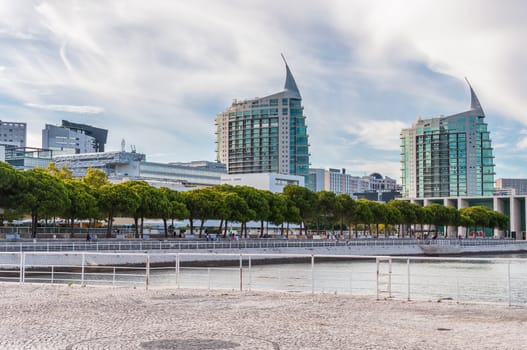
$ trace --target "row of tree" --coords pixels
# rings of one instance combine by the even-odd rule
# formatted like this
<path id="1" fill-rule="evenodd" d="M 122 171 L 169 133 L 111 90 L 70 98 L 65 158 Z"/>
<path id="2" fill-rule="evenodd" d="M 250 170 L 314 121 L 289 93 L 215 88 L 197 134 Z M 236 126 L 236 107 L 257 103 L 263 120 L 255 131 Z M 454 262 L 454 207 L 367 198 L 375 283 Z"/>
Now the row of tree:
<path id="1" fill-rule="evenodd" d="M 403 227 L 418 227 L 423 234 L 423 228 L 444 227 L 455 226 L 507 229 L 509 219 L 504 215 L 481 206 L 458 209 L 452 207 L 434 204 L 423 207 L 408 202 L 395 200 L 388 203 L 381 203 L 363 199 L 355 200 L 345 194 L 337 194 L 327 191 L 313 192 L 303 187 L 290 185 L 285 188 L 283 193 L 276 194 L 246 186 L 223 185 L 180 192 L 164 188 L 156 188 L 143 181 L 130 181 L 117 184 L 110 184 L 105 173 L 99 170 L 89 169 L 83 178 L 74 178 L 67 168 L 58 169 L 53 162 L 45 169 L 36 168 L 28 171 L 17 171 L 7 163 L 0 162 L 0 208 L 5 208 L 1 219 L 31 214 L 33 235 L 35 236 L 38 220 L 42 218 L 60 217 L 67 220 L 73 229 L 75 220 L 107 220 L 107 236 L 111 235 L 114 217 L 134 217 L 136 236 L 142 236 L 144 218 L 163 219 L 166 236 L 168 233 L 168 220 L 189 219 L 191 233 L 194 232 L 194 221 L 199 220 L 199 235 L 203 234 L 205 221 L 213 219 L 220 221 L 217 232 L 226 235 L 228 224 L 234 222 L 239 223 L 243 234 L 247 237 L 247 223 L 251 221 L 260 222 L 260 234 L 263 235 L 266 222 L 283 227 L 291 223 L 300 224 L 300 234 L 308 228 L 314 230 L 349 230 L 350 239 L 353 231 L 357 237 L 359 227 L 378 236 L 380 231 L 386 231 L 397 227 L 397 232 L 404 232 Z"/>

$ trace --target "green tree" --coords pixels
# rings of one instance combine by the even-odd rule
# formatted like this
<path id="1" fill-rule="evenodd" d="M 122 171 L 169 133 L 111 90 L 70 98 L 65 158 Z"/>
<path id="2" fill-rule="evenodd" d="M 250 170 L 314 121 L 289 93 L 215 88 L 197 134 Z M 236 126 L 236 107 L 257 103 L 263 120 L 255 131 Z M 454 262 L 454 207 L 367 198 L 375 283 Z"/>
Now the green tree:
<path id="1" fill-rule="evenodd" d="M 85 183 L 91 188 L 98 189 L 105 185 L 109 184 L 108 178 L 107 174 L 103 171 L 98 169 L 88 168 L 82 180 Z"/>
<path id="2" fill-rule="evenodd" d="M 300 219 L 300 235 L 302 235 L 302 228 L 306 229 L 306 223 L 317 215 L 317 210 L 316 206 L 317 202 L 317 197 L 315 193 L 304 187 L 296 185 L 287 185 L 284 189 L 283 193 L 294 205 L 298 210 L 299 215 Z"/>
<path id="3" fill-rule="evenodd" d="M 319 229 L 318 225 L 319 219 L 322 223 L 324 230 L 328 228 L 333 229 L 334 224 L 338 205 L 336 195 L 334 192 L 326 191 L 320 191 L 316 193 L 317 197 L 317 230 Z"/>
<path id="4" fill-rule="evenodd" d="M 98 200 L 101 211 L 106 214 L 108 222 L 107 231 L 107 238 L 110 238 L 112 230 L 114 218 L 118 215 L 132 216 L 138 208 L 140 199 L 136 192 L 131 187 L 125 183 L 118 184 L 107 184 L 100 187 L 99 192 Z"/>
<path id="5" fill-rule="evenodd" d="M 355 239 L 358 235 L 357 225 L 362 223 L 363 224 L 369 223 L 373 221 L 373 214 L 370 208 L 369 201 L 365 199 L 360 199 L 355 202 L 355 208 L 351 214 L 348 218 L 350 225 L 353 224 L 355 228 Z"/>
<path id="6" fill-rule="evenodd" d="M 183 219 L 189 216 L 188 210 L 186 206 L 184 196 L 180 192 L 166 188 L 167 187 L 163 187 L 159 189 L 164 195 L 167 200 L 167 205 L 161 208 L 160 214 L 162 219 L 164 223 L 164 227 L 165 237 L 168 237 L 168 231 L 167 220 L 170 219 L 172 220 L 172 230 L 174 230 L 174 219 Z"/>
<path id="7" fill-rule="evenodd" d="M 98 206 L 97 199 L 91 194 L 91 190 L 85 183 L 78 179 L 70 179 L 64 181 L 67 195 L 69 199 L 69 204 L 64 211 L 64 218 L 69 221 L 72 235 L 75 219 L 90 219 L 96 217 L 98 213 Z"/>
<path id="8" fill-rule="evenodd" d="M 355 202 L 349 195 L 345 194 L 340 194 L 336 196 L 336 201 L 335 214 L 339 221 L 340 225 L 340 235 L 343 236 L 343 230 L 345 223 L 349 223 L 354 214 L 355 208 Z M 352 230 L 350 225 L 348 225 L 348 238 L 351 239 L 351 234 Z"/>
<path id="9" fill-rule="evenodd" d="M 21 208 L 31 214 L 32 222 L 31 230 L 33 239 L 36 237 L 37 224 L 40 216 L 60 216 L 71 204 L 68 197 L 64 183 L 60 180 L 50 175 L 44 169 L 36 168 L 20 173 L 18 191 L 13 197 L 16 204 Z"/>
<path id="10" fill-rule="evenodd" d="M 50 162 L 46 168 L 46 172 L 53 176 L 62 180 L 71 179 L 73 178 L 73 174 L 71 170 L 69 170 L 66 166 L 62 166 L 60 169 L 57 167 L 55 162 Z"/>

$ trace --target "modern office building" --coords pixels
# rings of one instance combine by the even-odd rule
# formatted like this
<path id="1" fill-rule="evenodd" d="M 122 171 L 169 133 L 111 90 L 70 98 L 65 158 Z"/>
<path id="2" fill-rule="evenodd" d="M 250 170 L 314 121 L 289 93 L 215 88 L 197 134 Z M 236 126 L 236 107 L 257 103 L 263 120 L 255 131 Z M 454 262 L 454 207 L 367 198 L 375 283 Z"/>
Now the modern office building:
<path id="1" fill-rule="evenodd" d="M 275 173 L 304 176 L 306 180 L 309 173 L 309 149 L 306 119 L 303 113 L 302 98 L 293 76 L 284 58 L 286 73 L 286 79 L 283 91 L 265 97 L 240 101 L 234 100 L 231 106 L 224 112 L 217 114 L 215 120 L 217 141 L 217 161 L 226 164 L 228 174 L 260 173 Z"/>
<path id="2" fill-rule="evenodd" d="M 470 110 L 457 114 L 426 119 L 419 118 L 410 128 L 401 130 L 401 148 L 402 194 L 404 198 L 419 198 L 465 196 L 489 196 L 493 194 L 494 184 L 494 159 L 490 136 L 485 119 L 485 114 L 473 89 L 469 84 L 471 96 L 471 103 Z"/>
<path id="3" fill-rule="evenodd" d="M 16 147 L 26 147 L 27 135 L 27 124 L 20 122 L 6 122 L 0 120 L 0 145 Z"/>
<path id="4" fill-rule="evenodd" d="M 98 169 L 104 171 L 112 182 L 118 182 L 130 180 L 143 180 L 156 187 L 166 187 L 181 190 L 219 185 L 221 176 L 226 174 L 225 164 L 213 162 L 199 161 L 187 163 L 165 163 L 147 162 L 144 154 L 133 152 L 116 151 L 70 155 L 63 155 L 54 157 L 54 161 L 59 168 L 65 166 L 72 171 L 75 178 L 84 176 L 88 168 Z"/>
<path id="5" fill-rule="evenodd" d="M 527 195 L 527 179 L 515 178 L 500 178 L 495 181 L 495 193 L 503 195 L 507 194 L 514 195 Z"/>
<path id="6" fill-rule="evenodd" d="M 53 153 L 51 150 L 28 147 L 21 147 L 1 146 L 4 150 L 4 155 L 3 159 L 15 168 L 21 170 L 27 170 L 32 169 L 38 167 L 42 168 L 46 168 L 50 162 L 52 162 Z M 0 151 L 2 150 L 0 147 Z M 2 159 L 1 155 L 0 159 Z"/>
<path id="7" fill-rule="evenodd" d="M 221 183 L 234 186 L 242 185 L 243 186 L 249 186 L 257 189 L 269 191 L 275 193 L 282 193 L 284 189 L 287 185 L 295 185 L 303 187 L 305 178 L 303 176 L 279 174 L 275 173 L 255 173 L 251 174 L 226 174 L 221 177 Z"/>
<path id="8" fill-rule="evenodd" d="M 94 127 L 88 125 L 72 123 L 68 121 L 63 120 L 61 126 L 57 126 L 46 124 L 42 132 L 42 147 L 46 149 L 51 149 L 55 151 L 55 154 L 77 154 L 99 152 L 104 152 L 104 147 L 107 140 L 107 136 L 108 130 Z"/>
<path id="9" fill-rule="evenodd" d="M 367 176 L 355 176 L 346 173 L 346 169 L 331 169 L 310 168 L 309 183 L 308 188 L 313 191 L 329 191 L 338 194 L 346 194 L 358 198 L 367 198 L 373 200 L 387 201 L 396 197 L 399 195 L 400 186 L 396 182 L 396 180 L 378 173 L 373 173 Z"/>

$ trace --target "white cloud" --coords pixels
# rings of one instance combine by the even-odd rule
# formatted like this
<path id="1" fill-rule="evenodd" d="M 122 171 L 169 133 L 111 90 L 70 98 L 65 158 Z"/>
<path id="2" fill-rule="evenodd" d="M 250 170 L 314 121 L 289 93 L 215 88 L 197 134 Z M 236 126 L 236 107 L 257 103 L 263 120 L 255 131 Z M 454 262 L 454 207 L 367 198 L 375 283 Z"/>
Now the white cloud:
<path id="1" fill-rule="evenodd" d="M 399 132 L 404 128 L 409 126 L 407 124 L 399 121 L 379 120 L 372 120 L 357 123 L 349 126 L 346 129 L 349 133 L 356 136 L 355 144 L 360 143 L 366 144 L 375 149 L 381 150 L 394 151 L 400 149 L 400 143 Z"/>
<path id="2" fill-rule="evenodd" d="M 103 113 L 104 109 L 100 107 L 90 106 L 86 106 L 64 105 L 46 105 L 31 103 L 24 104 L 29 107 L 47 110 L 51 111 L 68 112 L 72 113 L 89 114 L 98 114 Z"/>
<path id="3" fill-rule="evenodd" d="M 524 137 L 519 140 L 516 146 L 516 149 L 519 150 L 523 150 L 527 149 L 527 137 Z"/>
<path id="4" fill-rule="evenodd" d="M 109 0 L 105 2 L 4 1 L 0 7 L 0 68 L 0 96 L 12 101 L 32 101 L 28 106 L 51 112 L 45 118 L 60 119 L 52 111 L 75 113 L 79 119 L 103 112 L 109 117 L 91 124 L 110 129 L 108 149 L 119 149 L 121 139 L 132 140 L 139 150 L 150 154 L 166 154 L 166 161 L 214 158 L 214 115 L 227 107 L 232 99 L 261 96 L 281 90 L 285 72 L 278 53 L 285 53 L 303 96 L 315 167 L 323 162 L 338 168 L 359 145 L 361 154 L 352 155 L 365 162 L 361 155 L 389 151 L 395 165 L 399 158 L 399 132 L 417 117 L 460 112 L 468 103 L 468 92 L 459 78 L 469 77 L 489 118 L 498 111 L 506 118 L 527 124 L 527 116 L 523 113 L 527 80 L 521 70 L 527 55 L 527 46 L 520 45 L 527 33 L 524 23 L 525 2 L 509 1 L 506 5 L 490 0 L 443 1 L 403 0 L 381 0 L 373 2 L 335 0 L 303 1 L 243 0 L 182 2 L 178 1 Z M 351 136 L 344 140 L 343 129 Z"/>

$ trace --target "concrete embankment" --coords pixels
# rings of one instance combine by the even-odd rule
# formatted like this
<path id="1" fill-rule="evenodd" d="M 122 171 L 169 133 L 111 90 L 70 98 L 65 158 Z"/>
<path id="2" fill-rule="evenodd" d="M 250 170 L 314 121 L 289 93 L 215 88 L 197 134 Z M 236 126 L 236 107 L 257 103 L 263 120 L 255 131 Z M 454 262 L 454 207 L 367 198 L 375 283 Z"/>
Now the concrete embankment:
<path id="1" fill-rule="evenodd" d="M 150 264 L 173 264 L 178 258 L 180 263 L 191 262 L 218 262 L 239 261 L 241 255 L 245 262 L 251 257 L 251 261 L 262 263 L 274 263 L 306 259 L 313 255 L 326 258 L 348 256 L 408 255 L 423 255 L 418 245 L 406 245 L 404 246 L 345 246 L 296 248 L 241 248 L 208 250 L 204 249 L 176 250 L 115 251 L 97 252 L 24 252 L 23 262 L 24 266 L 49 265 L 75 266 L 86 265 L 114 265 L 145 264 L 147 257 Z M 0 264 L 5 265 L 19 266 L 21 259 L 20 253 L 0 253 Z"/>
<path id="2" fill-rule="evenodd" d="M 350 258 L 380 256 L 422 256 L 426 255 L 441 256 L 461 256 L 479 254 L 515 253 L 525 252 L 526 245 L 504 244 L 467 246 L 453 245 L 405 245 L 349 246 L 311 247 L 250 248 L 215 249 L 163 250 L 86 252 L 24 252 L 22 257 L 19 253 L 0 253 L 0 264 L 5 268 L 16 268 L 22 264 L 27 267 L 58 265 L 64 266 L 131 265 L 145 265 L 147 262 L 152 265 L 169 265 L 178 263 L 218 264 L 235 263 L 239 261 L 241 257 L 245 265 L 250 258 L 253 263 L 278 263 L 304 261 L 309 261 L 311 255 L 316 256 L 317 261 Z"/>

